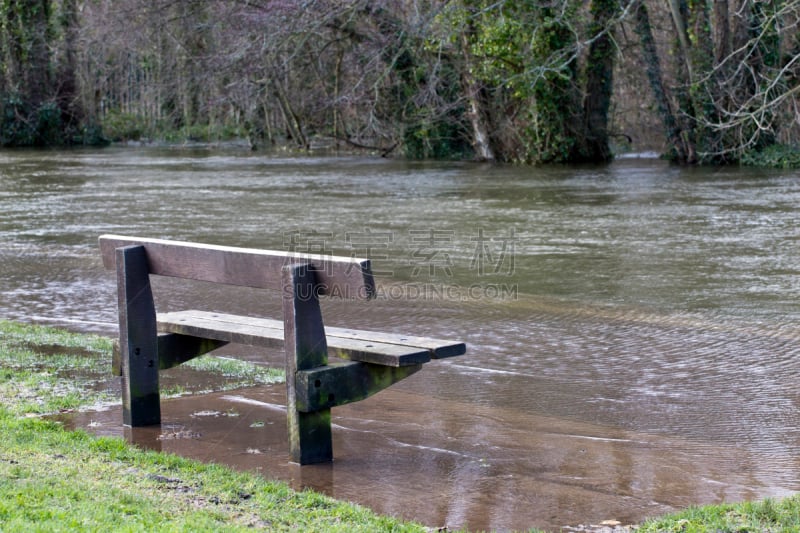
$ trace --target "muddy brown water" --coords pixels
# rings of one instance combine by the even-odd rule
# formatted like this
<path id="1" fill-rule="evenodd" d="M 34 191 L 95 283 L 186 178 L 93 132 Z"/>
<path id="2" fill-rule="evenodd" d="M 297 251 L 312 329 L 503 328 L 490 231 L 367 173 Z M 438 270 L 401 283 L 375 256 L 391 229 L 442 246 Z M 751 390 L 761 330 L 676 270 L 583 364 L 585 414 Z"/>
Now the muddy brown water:
<path id="1" fill-rule="evenodd" d="M 103 434 L 124 435 L 143 445 L 263 473 L 433 526 L 497 529 L 553 528 L 612 519 L 627 523 L 691 505 L 786 495 L 799 490 L 800 430 L 800 330 L 800 175 L 786 171 L 679 169 L 655 160 L 620 160 L 609 166 L 543 169 L 447 163 L 412 163 L 353 157 L 294 157 L 254 154 L 239 149 L 143 148 L 61 152 L 2 152 L 0 160 L 0 317 L 56 324 L 113 335 L 116 317 L 114 277 L 100 266 L 95 238 L 107 232 L 371 257 L 380 283 L 379 299 L 364 305 L 324 303 L 326 324 L 464 339 L 468 344 L 467 356 L 427 364 L 422 371 L 365 402 L 334 409 L 334 464 L 301 468 L 287 461 L 283 386 L 274 386 L 164 401 L 164 424 L 159 428 L 124 430 L 118 410 L 77 414 L 66 423 Z M 279 308 L 273 295 L 156 279 L 155 290 L 160 309 L 192 307 L 274 316 Z M 280 365 L 280 355 L 227 346 L 221 353 Z"/>

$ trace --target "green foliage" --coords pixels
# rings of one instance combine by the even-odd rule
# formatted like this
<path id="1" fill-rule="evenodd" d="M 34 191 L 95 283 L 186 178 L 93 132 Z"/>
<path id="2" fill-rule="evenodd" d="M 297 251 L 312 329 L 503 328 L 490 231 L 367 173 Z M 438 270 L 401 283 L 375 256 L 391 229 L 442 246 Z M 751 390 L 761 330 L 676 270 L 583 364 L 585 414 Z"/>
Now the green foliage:
<path id="1" fill-rule="evenodd" d="M 577 95 L 577 66 L 573 54 L 577 46 L 575 30 L 569 24 L 579 5 L 571 0 L 563 0 L 556 5 L 521 1 L 497 3 L 483 0 L 473 0 L 454 4 L 438 18 L 442 35 L 447 36 L 449 46 L 459 49 L 466 38 L 473 73 L 488 97 L 488 119 L 496 132 L 503 122 L 503 130 L 512 131 L 498 145 L 498 158 L 505 160 L 544 163 L 568 161 L 575 145 L 574 114 L 580 107 Z"/>
<path id="2" fill-rule="evenodd" d="M 0 102 L 0 146 L 7 147 L 31 147 L 85 145 L 100 146 L 109 143 L 98 125 L 87 125 L 80 129 L 76 126 L 69 126 L 64 123 L 62 111 L 56 102 L 48 101 L 35 108 L 23 100 L 21 96 L 13 94 L 4 96 Z"/>
<path id="3" fill-rule="evenodd" d="M 419 117 L 407 126 L 403 134 L 403 147 L 405 156 L 411 159 L 459 159 L 467 157 L 473 152 L 464 131 L 464 126 L 459 123 L 459 116 L 463 117 L 464 111 L 462 107 L 450 114 L 452 116 L 426 118 L 423 114 L 426 110 L 420 110 Z"/>
<path id="4" fill-rule="evenodd" d="M 460 88 L 460 74 L 452 56 L 440 54 L 435 40 L 412 42 L 405 38 L 400 43 L 397 51 L 392 50 L 395 75 L 393 82 L 385 92 L 385 102 L 381 107 L 383 116 L 396 116 L 392 120 L 403 124 L 401 133 L 403 154 L 410 159 L 452 159 L 468 157 L 472 152 L 469 136 L 465 135 L 466 111 L 464 105 L 459 101 L 462 96 Z M 419 98 L 420 88 L 430 86 L 428 99 Z M 434 63 L 436 72 L 432 77 Z"/>
<path id="5" fill-rule="evenodd" d="M 800 148 L 796 147 L 778 144 L 774 144 L 766 147 L 760 150 L 755 150 L 746 152 L 741 156 L 740 163 L 746 166 L 786 169 L 800 169 Z"/>
<path id="6" fill-rule="evenodd" d="M 109 111 L 102 119 L 103 128 L 109 139 L 115 142 L 119 142 L 131 140 L 139 140 L 150 132 L 147 122 L 142 116 L 131 113 L 126 113 L 118 111 Z"/>
<path id="7" fill-rule="evenodd" d="M 72 144 L 76 145 L 81 144 L 89 146 L 106 146 L 110 143 L 110 139 L 105 134 L 102 127 L 98 124 L 91 123 L 82 127 L 80 134 L 73 138 Z"/>
<path id="8" fill-rule="evenodd" d="M 30 111 L 18 96 L 10 95 L 4 98 L 2 102 L 2 122 L 0 122 L 0 146 L 8 147 L 21 146 L 33 146 L 35 138 L 35 131 L 30 122 Z"/>
<path id="9" fill-rule="evenodd" d="M 39 107 L 35 114 L 35 130 L 36 134 L 34 144 L 38 146 L 51 146 L 67 144 L 67 140 L 64 136 L 65 133 L 61 118 L 61 111 L 57 105 L 53 102 L 46 102 Z"/>
<path id="10" fill-rule="evenodd" d="M 571 111 L 577 109 L 577 100 L 574 89 L 577 78 L 577 70 L 574 61 L 565 60 L 544 68 L 541 72 L 535 73 L 535 79 L 531 82 L 532 96 L 529 111 L 530 122 L 525 131 L 528 131 L 525 160 L 535 163 L 556 163 L 567 162 L 576 142 L 575 133 L 572 129 L 574 118 Z M 533 63 L 546 65 L 574 46 L 575 35 L 562 20 L 555 18 L 544 12 L 532 42 Z"/>
<path id="11" fill-rule="evenodd" d="M 173 121 L 168 119 L 159 120 L 154 123 L 142 116 L 135 113 L 128 113 L 116 110 L 109 110 L 102 119 L 101 138 L 115 142 L 138 141 L 154 139 L 170 142 L 183 142 L 187 141 L 204 142 L 210 142 L 240 138 L 245 134 L 240 126 L 233 124 L 225 123 L 212 125 L 206 124 L 195 124 L 191 126 L 175 125 Z"/>

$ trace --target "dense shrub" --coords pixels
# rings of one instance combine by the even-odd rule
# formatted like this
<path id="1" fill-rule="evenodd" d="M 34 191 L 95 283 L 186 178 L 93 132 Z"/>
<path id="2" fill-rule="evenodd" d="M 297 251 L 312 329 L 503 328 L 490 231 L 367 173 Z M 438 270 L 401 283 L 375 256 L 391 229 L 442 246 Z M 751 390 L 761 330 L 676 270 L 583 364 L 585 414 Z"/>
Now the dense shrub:
<path id="1" fill-rule="evenodd" d="M 37 107 L 32 106 L 25 102 L 18 95 L 7 95 L 0 100 L 0 147 L 34 147 L 80 145 L 90 145 L 99 146 L 108 144 L 108 139 L 104 136 L 101 128 L 96 125 L 88 125 L 79 128 L 68 124 L 63 119 L 63 113 L 58 104 L 52 101 L 45 102 Z"/>
<path id="2" fill-rule="evenodd" d="M 778 144 L 774 144 L 759 151 L 746 152 L 740 159 L 741 165 L 773 168 L 790 169 L 796 169 L 800 168 L 800 148 L 796 147 Z"/>

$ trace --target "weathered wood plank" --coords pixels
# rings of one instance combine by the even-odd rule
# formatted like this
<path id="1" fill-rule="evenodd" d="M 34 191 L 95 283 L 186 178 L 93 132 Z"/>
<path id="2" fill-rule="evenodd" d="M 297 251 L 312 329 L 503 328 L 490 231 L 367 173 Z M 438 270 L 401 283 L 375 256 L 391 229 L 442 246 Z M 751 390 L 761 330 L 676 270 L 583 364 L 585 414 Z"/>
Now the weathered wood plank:
<path id="1" fill-rule="evenodd" d="M 349 339 L 386 344 L 393 344 L 422 349 L 430 351 L 430 359 L 438 359 L 462 355 L 466 352 L 466 346 L 464 342 L 418 336 L 345 328 L 332 327 L 325 325 L 329 346 L 336 342 L 334 338 Z M 233 315 L 227 315 L 220 313 L 212 313 L 204 311 L 186 311 L 186 313 L 196 313 L 196 316 L 207 316 L 213 314 L 223 321 L 227 320 L 241 324 L 248 324 L 257 327 L 277 327 L 281 326 L 280 321 L 261 318 Z"/>
<path id="2" fill-rule="evenodd" d="M 248 317 L 219 313 L 192 310 L 158 314 L 159 329 L 163 331 L 257 346 L 278 347 L 283 345 L 284 335 L 282 322 L 270 319 Z M 378 338 L 381 334 L 373 332 L 364 339 L 360 339 L 353 336 L 339 337 L 330 334 L 330 328 L 325 328 L 329 352 L 340 358 L 397 367 L 425 363 L 431 360 L 431 353 L 428 349 L 398 344 L 377 342 L 371 338 Z"/>
<path id="3" fill-rule="evenodd" d="M 173 313 L 161 313 L 157 315 L 158 326 L 161 331 L 211 339 L 246 345 L 279 348 L 284 347 L 284 331 L 281 323 L 277 321 L 261 326 L 238 323 L 234 321 L 227 321 L 219 320 L 210 316 L 193 316 L 185 312 L 177 312 Z"/>
<path id="4" fill-rule="evenodd" d="M 465 343 L 456 341 L 363 330 L 325 326 L 329 348 L 346 350 L 342 358 L 385 364 L 377 360 L 362 359 L 357 356 L 347 356 L 347 350 L 351 349 L 366 352 L 377 352 L 382 349 L 384 353 L 395 355 L 408 354 L 403 358 L 406 362 L 398 365 L 423 363 L 433 358 L 438 359 L 462 355 L 466 350 Z M 177 333 L 196 334 L 186 330 L 178 330 L 177 322 L 183 320 L 188 323 L 195 321 L 199 324 L 207 324 L 212 332 L 215 327 L 224 331 L 226 323 L 231 324 L 230 329 L 246 334 L 254 328 L 265 328 L 264 337 L 283 338 L 277 331 L 282 326 L 282 322 L 271 319 L 195 310 L 187 310 L 178 312 L 159 314 L 159 323 L 162 331 L 172 331 Z M 423 356 L 413 355 L 420 351 L 429 351 L 430 355 L 427 360 Z M 396 345 L 404 348 L 394 351 L 387 346 Z M 276 346 L 264 339 L 264 346 Z M 359 341 L 357 344 L 348 343 L 347 340 Z M 373 342 L 374 350 L 368 347 Z M 257 344 L 259 339 L 251 339 Z"/>
<path id="5" fill-rule="evenodd" d="M 343 339 L 356 339 L 386 344 L 394 344 L 428 350 L 432 359 L 439 359 L 462 355 L 466 352 L 466 346 L 463 342 L 408 335 L 354 329 L 331 327 L 326 326 L 326 333 L 329 339 L 333 337 Z"/>
<path id="6" fill-rule="evenodd" d="M 320 409 L 338 406 L 362 400 L 415 373 L 422 368 L 422 364 L 402 367 L 392 367 L 359 362 L 348 362 L 344 363 L 333 363 L 325 366 L 297 372 L 295 377 L 297 401 L 297 410 L 313 412 Z"/>
<path id="7" fill-rule="evenodd" d="M 375 286 L 369 259 L 322 255 L 302 254 L 175 241 L 111 235 L 104 235 L 98 238 L 105 268 L 114 268 L 114 249 L 126 246 L 139 245 L 146 247 L 148 268 L 151 274 L 242 286 L 280 290 L 282 286 L 280 270 L 288 264 L 300 263 L 307 264 L 314 274 L 317 294 L 346 299 L 369 299 L 375 297 Z"/>
<path id="8" fill-rule="evenodd" d="M 429 362 L 431 358 L 428 351 L 417 348 L 357 339 L 351 339 L 335 337 L 328 337 L 328 348 L 338 358 L 369 363 L 391 367 L 405 367 Z"/>

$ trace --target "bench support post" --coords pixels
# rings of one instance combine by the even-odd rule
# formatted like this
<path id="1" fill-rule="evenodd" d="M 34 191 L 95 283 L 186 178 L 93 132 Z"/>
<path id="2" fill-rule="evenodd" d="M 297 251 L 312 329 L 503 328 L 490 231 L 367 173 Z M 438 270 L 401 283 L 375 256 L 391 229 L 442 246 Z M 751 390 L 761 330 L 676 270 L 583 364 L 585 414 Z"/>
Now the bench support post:
<path id="1" fill-rule="evenodd" d="M 155 307 L 150 285 L 146 251 L 144 246 L 130 246 L 117 249 L 116 254 L 122 382 L 123 420 L 124 425 L 133 427 L 159 424 L 161 420 L 158 372 L 159 368 L 156 317 Z"/>
<path id="2" fill-rule="evenodd" d="M 159 370 L 167 370 L 228 344 L 227 342 L 199 337 L 172 333 L 159 333 L 157 338 Z M 112 361 L 112 374 L 116 376 L 122 376 L 122 363 L 120 345 L 118 339 L 113 342 Z"/>
<path id="3" fill-rule="evenodd" d="M 333 363 L 323 367 L 297 372 L 295 381 L 297 405 L 297 409 L 304 412 L 312 412 L 324 408 L 329 408 L 363 400 L 422 369 L 422 364 L 399 367 L 392 367 L 381 365 L 354 361 L 352 362 Z"/>
<path id="4" fill-rule="evenodd" d="M 329 462 L 333 460 L 331 418 L 330 408 L 324 408 L 311 412 L 302 412 L 297 409 L 297 393 L 295 377 L 298 371 L 310 370 L 327 364 L 327 343 L 317 293 L 318 289 L 314 273 L 306 263 L 285 266 L 282 270 L 284 293 L 282 294 L 286 364 L 287 412 L 290 455 L 293 461 L 302 464 Z"/>

